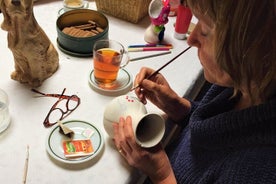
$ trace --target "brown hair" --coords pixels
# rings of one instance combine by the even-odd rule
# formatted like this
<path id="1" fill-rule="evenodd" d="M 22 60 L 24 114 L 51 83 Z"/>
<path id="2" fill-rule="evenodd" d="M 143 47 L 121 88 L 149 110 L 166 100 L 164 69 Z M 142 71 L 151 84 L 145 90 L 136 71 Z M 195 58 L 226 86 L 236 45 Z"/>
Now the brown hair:
<path id="1" fill-rule="evenodd" d="M 188 0 L 188 5 L 192 10 L 208 16 L 212 19 L 215 25 L 216 37 L 215 44 L 217 64 L 230 75 L 234 82 L 234 87 L 236 91 L 246 85 L 252 100 L 253 101 L 260 98 L 263 101 L 275 95 L 276 65 L 275 57 L 276 59 L 276 21 L 275 17 L 276 5 L 276 0 L 267 0 L 263 1 L 257 0 L 250 0 L 246 1 L 240 0 Z"/>

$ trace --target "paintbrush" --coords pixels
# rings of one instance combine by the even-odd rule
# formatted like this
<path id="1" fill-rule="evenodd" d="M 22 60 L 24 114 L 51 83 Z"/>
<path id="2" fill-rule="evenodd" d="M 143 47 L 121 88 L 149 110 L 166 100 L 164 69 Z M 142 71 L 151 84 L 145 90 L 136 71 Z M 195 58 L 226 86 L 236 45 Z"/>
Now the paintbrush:
<path id="1" fill-rule="evenodd" d="M 180 56 L 192 47 L 190 46 L 184 50 L 176 56 L 173 58 L 168 62 L 161 67 L 146 78 L 146 79 L 150 79 L 157 74 L 164 68 L 167 66 Z M 139 87 L 140 87 L 140 84 L 136 85 L 138 86 L 133 87 L 130 91 L 134 90 Z"/>
<path id="2" fill-rule="evenodd" d="M 24 169 L 23 180 L 23 184 L 25 184 L 27 179 L 28 166 L 29 158 L 29 145 L 27 145 L 27 148 L 25 162 Z"/>

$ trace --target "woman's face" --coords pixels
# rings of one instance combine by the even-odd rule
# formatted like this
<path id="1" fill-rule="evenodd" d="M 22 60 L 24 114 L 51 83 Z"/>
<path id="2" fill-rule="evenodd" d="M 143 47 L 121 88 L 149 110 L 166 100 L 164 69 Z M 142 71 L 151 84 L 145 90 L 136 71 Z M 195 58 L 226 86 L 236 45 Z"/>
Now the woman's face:
<path id="1" fill-rule="evenodd" d="M 219 67 L 215 59 L 215 52 L 214 48 L 215 36 L 215 26 L 213 22 L 206 16 L 203 16 L 194 12 L 195 17 L 199 20 L 195 27 L 193 31 L 188 38 L 188 44 L 192 46 L 194 46 L 198 48 L 198 56 L 201 63 L 203 67 L 205 79 L 211 83 L 217 84 L 221 86 L 230 87 L 232 86 L 232 81 L 229 75 L 223 70 Z"/>

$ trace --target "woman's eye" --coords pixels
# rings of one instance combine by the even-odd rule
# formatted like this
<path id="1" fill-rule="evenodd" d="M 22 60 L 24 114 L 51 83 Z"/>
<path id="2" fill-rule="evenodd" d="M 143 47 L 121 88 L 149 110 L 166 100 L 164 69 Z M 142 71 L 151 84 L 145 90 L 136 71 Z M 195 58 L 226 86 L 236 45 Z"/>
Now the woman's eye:
<path id="1" fill-rule="evenodd" d="M 202 31 L 200 32 L 201 36 L 206 37 L 208 34 Z"/>
<path id="2" fill-rule="evenodd" d="M 210 28 L 202 21 L 199 20 L 196 25 L 197 31 L 200 36 L 204 37 L 208 36 L 210 32 Z"/>
<path id="3" fill-rule="evenodd" d="M 208 28 L 205 28 L 207 27 L 201 24 L 200 27 L 200 35 L 206 37 L 207 36 L 209 31 L 208 32 Z"/>

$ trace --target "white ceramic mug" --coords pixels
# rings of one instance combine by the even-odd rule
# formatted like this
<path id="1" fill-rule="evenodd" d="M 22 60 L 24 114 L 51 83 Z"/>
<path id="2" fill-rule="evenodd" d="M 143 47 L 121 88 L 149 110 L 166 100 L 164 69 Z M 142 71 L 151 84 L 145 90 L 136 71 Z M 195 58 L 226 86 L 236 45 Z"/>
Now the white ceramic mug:
<path id="1" fill-rule="evenodd" d="M 165 131 L 165 122 L 162 116 L 154 113 L 148 113 L 144 105 L 138 98 L 126 95 L 125 95 L 114 98 L 106 107 L 104 113 L 103 123 L 106 131 L 110 137 L 113 137 L 113 128 L 112 123 L 118 123 L 120 117 L 132 116 L 132 125 L 136 141 L 140 146 L 145 147 L 152 147 L 158 144 L 162 139 L 164 135 Z"/>

